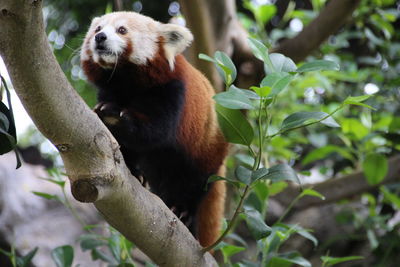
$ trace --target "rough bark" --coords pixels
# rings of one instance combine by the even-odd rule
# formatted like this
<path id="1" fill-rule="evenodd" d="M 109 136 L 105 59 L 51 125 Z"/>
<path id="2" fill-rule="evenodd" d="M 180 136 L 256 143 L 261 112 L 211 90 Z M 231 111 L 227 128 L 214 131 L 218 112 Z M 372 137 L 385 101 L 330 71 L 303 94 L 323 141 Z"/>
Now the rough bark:
<path id="1" fill-rule="evenodd" d="M 359 171 L 339 178 L 333 178 L 321 183 L 309 185 L 306 187 L 310 187 L 325 196 L 324 200 L 314 197 L 304 197 L 293 207 L 298 210 L 305 209 L 312 206 L 324 205 L 343 199 L 356 197 L 356 196 L 374 189 L 383 184 L 391 183 L 400 181 L 400 155 L 391 157 L 388 161 L 389 167 L 388 172 L 384 180 L 380 183 L 376 185 L 372 185 L 368 184 L 363 172 Z M 274 198 L 284 206 L 288 206 L 293 199 L 300 193 L 300 187 L 292 184 L 291 186 L 278 195 Z"/>
<path id="2" fill-rule="evenodd" d="M 159 266 L 213 266 L 217 264 L 209 253 L 202 254 L 200 245 L 180 221 L 164 204 L 159 198 L 148 191 L 131 175 L 125 164 L 117 142 L 95 114 L 87 106 L 67 81 L 51 50 L 45 33 L 40 0 L 1 0 L 0 5 L 0 54 L 4 60 L 15 89 L 25 108 L 38 128 L 59 150 L 65 165 L 65 168 L 72 185 L 72 193 L 77 200 L 93 203 L 109 223 L 132 241 Z"/>

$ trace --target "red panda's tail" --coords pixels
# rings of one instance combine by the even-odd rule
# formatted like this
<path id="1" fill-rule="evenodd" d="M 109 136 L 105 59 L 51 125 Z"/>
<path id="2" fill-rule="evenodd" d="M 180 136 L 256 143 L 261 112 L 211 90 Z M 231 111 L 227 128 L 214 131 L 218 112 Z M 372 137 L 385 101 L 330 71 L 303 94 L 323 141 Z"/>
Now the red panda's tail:
<path id="1" fill-rule="evenodd" d="M 225 181 L 221 180 L 215 182 L 211 184 L 207 194 L 202 201 L 199 208 L 198 213 L 198 236 L 200 243 L 204 248 L 212 244 L 217 240 L 220 235 L 222 219 L 224 215 L 225 198 L 226 188 Z M 223 177 L 225 173 L 225 167 L 222 165 L 218 174 L 218 175 Z"/>

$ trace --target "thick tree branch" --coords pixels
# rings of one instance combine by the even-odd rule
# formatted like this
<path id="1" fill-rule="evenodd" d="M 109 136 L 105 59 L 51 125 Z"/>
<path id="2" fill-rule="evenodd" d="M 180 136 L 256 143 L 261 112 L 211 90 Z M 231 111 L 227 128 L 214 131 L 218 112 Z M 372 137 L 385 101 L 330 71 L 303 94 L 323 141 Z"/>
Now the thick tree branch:
<path id="1" fill-rule="evenodd" d="M 308 186 L 325 196 L 325 201 L 315 197 L 304 197 L 293 207 L 299 210 L 307 208 L 311 206 L 323 205 L 331 203 L 342 199 L 351 198 L 379 187 L 380 185 L 400 181 L 400 155 L 396 155 L 388 160 L 389 164 L 388 172 L 384 180 L 380 183 L 376 185 L 369 185 L 367 182 L 363 172 L 356 172 L 346 176 L 337 179 L 333 178 L 321 183 L 310 185 Z M 274 198 L 284 206 L 288 206 L 293 199 L 300 193 L 300 187 L 298 186 L 292 185 Z"/>
<path id="2" fill-rule="evenodd" d="M 241 25 L 236 14 L 236 6 L 234 0 L 223 0 L 219 1 L 209 0 L 205 0 L 201 4 L 195 5 L 189 0 L 180 0 L 187 22 L 193 33 L 196 38 L 196 42 L 203 39 L 207 45 L 207 50 L 201 45 L 194 47 L 193 54 L 196 55 L 201 52 L 208 51 L 209 54 L 213 54 L 215 50 L 223 51 L 232 57 L 238 69 L 238 85 L 242 87 L 246 87 L 257 84 L 262 78 L 264 74 L 263 65 L 259 60 L 254 57 L 247 43 L 247 34 Z M 285 40 L 270 51 L 284 54 L 297 62 L 302 60 L 321 45 L 328 37 L 342 27 L 348 20 L 360 2 L 360 0 L 331 0 L 316 18 L 308 25 L 294 38 Z M 206 16 L 198 17 L 191 14 L 191 13 L 198 11 Z M 210 72 L 199 67 L 207 74 Z M 195 6 L 196 8 L 187 8 Z"/>
<path id="3" fill-rule="evenodd" d="M 345 24 L 360 2 L 360 0 L 331 0 L 315 19 L 308 25 L 295 37 L 291 39 L 288 39 L 279 44 L 278 47 L 274 48 L 273 52 L 281 53 L 289 57 L 296 62 L 303 60 L 307 56 L 314 50 L 318 48 L 330 35 L 336 32 Z"/>
<path id="4" fill-rule="evenodd" d="M 132 241 L 155 262 L 161 266 L 217 266 L 211 254 L 202 254 L 200 246 L 187 229 L 159 198 L 148 191 L 131 175 L 125 164 L 117 142 L 95 114 L 86 105 L 67 81 L 51 50 L 45 34 L 40 0 L 1 0 L 0 5 L 0 54 L 5 62 L 15 89 L 28 113 L 39 129 L 59 149 L 72 185 L 72 193 L 76 199 L 86 202 L 93 202 L 109 223 Z"/>

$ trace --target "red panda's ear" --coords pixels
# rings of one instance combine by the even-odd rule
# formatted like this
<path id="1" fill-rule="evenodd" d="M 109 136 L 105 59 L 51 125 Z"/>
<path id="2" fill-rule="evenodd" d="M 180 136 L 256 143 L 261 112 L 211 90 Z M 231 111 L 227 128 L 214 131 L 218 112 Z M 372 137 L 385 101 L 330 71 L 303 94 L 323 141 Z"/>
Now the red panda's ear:
<path id="1" fill-rule="evenodd" d="M 172 24 L 160 24 L 160 32 L 164 39 L 163 48 L 171 69 L 172 70 L 174 69 L 174 65 L 175 57 L 177 54 L 181 53 L 189 46 L 193 39 L 193 36 L 190 31 L 186 28 L 178 25 Z"/>

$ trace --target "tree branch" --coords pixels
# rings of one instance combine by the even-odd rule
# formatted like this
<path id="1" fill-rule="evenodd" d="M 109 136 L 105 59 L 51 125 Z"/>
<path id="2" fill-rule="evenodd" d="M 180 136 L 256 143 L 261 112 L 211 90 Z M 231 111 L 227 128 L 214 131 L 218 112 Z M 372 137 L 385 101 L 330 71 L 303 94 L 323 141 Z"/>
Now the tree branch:
<path id="1" fill-rule="evenodd" d="M 270 52 L 282 53 L 296 62 L 303 60 L 307 56 L 314 50 L 318 48 L 330 35 L 338 31 L 347 21 L 361 1 L 359 0 L 331 0 L 315 19 L 308 25 L 295 37 L 291 39 L 288 39 L 282 42 Z"/>
<path id="2" fill-rule="evenodd" d="M 123 11 L 124 9 L 123 5 L 123 1 L 121 0 L 114 0 L 114 11 Z"/>
<path id="3" fill-rule="evenodd" d="M 380 183 L 376 185 L 369 185 L 363 173 L 364 172 L 356 172 L 340 178 L 333 178 L 321 183 L 306 186 L 312 188 L 325 196 L 325 200 L 314 197 L 304 197 L 293 207 L 298 210 L 299 210 L 314 206 L 323 205 L 338 201 L 342 199 L 351 198 L 379 187 L 380 185 L 400 181 L 400 155 L 392 156 L 388 161 L 389 167 L 388 172 L 384 180 Z M 292 184 L 285 190 L 273 198 L 285 206 L 288 206 L 292 200 L 298 195 L 301 190 L 299 186 Z"/>
<path id="4" fill-rule="evenodd" d="M 252 85 L 259 83 L 264 74 L 263 63 L 254 57 L 247 43 L 247 34 L 241 25 L 236 14 L 236 6 L 234 0 L 224 0 L 218 1 L 210 0 L 206 0 L 196 6 L 191 0 L 180 0 L 186 20 L 194 35 L 196 42 L 203 39 L 208 46 L 207 50 L 201 45 L 194 47 L 192 54 L 197 56 L 200 52 L 204 53 L 213 54 L 215 50 L 223 51 L 232 57 L 238 69 L 238 85 L 245 88 Z M 342 27 L 348 20 L 360 2 L 360 0 L 331 0 L 315 19 L 307 26 L 294 38 L 285 40 L 275 48 L 271 49 L 271 52 L 282 53 L 298 62 L 302 60 L 321 45 L 328 37 Z M 191 14 L 199 10 L 206 16 L 197 17 Z M 209 72 L 200 67 L 207 76 Z M 195 5 L 197 9 L 190 8 Z"/>
<path id="5" fill-rule="evenodd" d="M 217 266 L 211 254 L 202 254 L 200 245 L 180 221 L 164 204 L 160 199 L 141 186 L 137 179 L 131 176 L 125 164 L 117 142 L 100 120 L 86 105 L 67 81 L 51 50 L 45 33 L 40 0 L 1 0 L 0 5 L 0 54 L 5 62 L 15 89 L 25 108 L 38 128 L 59 150 L 65 165 L 65 168 L 72 185 L 71 189 L 75 198 L 84 202 L 93 202 L 108 222 L 135 244 L 156 263 L 161 266 Z"/>

